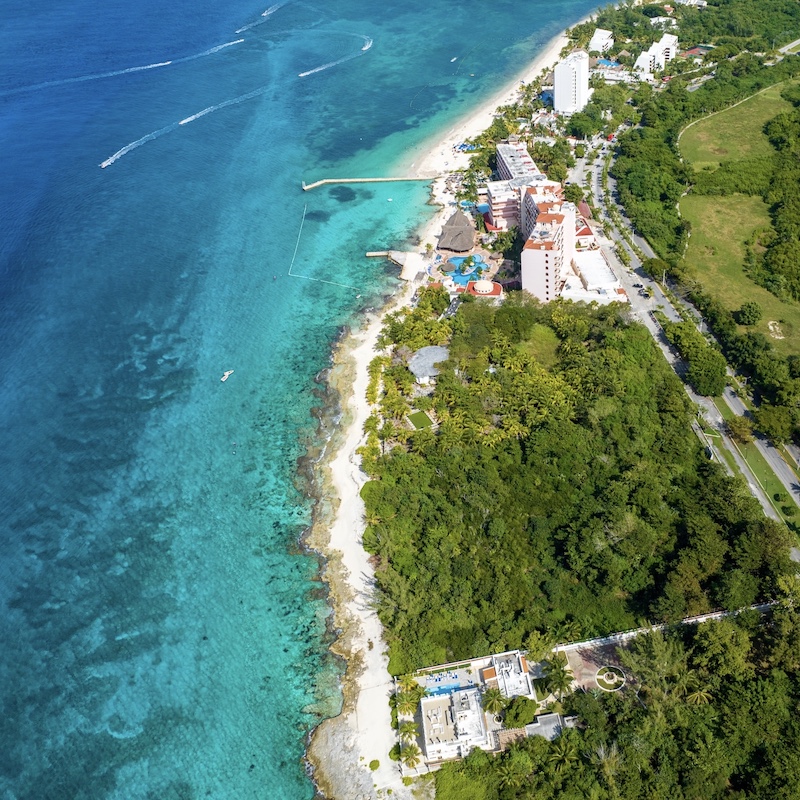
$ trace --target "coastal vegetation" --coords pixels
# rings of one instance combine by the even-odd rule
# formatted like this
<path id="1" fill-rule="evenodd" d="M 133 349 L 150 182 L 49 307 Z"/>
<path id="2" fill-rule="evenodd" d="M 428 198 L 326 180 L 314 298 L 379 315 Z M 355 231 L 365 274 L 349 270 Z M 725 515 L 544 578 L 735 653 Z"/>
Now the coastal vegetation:
<path id="1" fill-rule="evenodd" d="M 487 653 L 627 629 L 647 620 L 673 621 L 717 607 L 734 609 L 773 596 L 781 576 L 790 572 L 787 529 L 767 519 L 745 488 L 706 458 L 689 425 L 693 413 L 680 384 L 642 326 L 630 323 L 619 307 L 592 308 L 560 302 L 544 305 L 512 296 L 499 309 L 481 302 L 462 305 L 456 316 L 439 321 L 434 312 L 442 305 L 436 289 L 427 289 L 414 311 L 389 321 L 381 342 L 391 352 L 362 462 L 371 479 L 362 490 L 368 520 L 363 545 L 375 557 L 377 610 L 386 629 L 392 673 L 401 674 L 420 667 Z M 450 356 L 429 395 L 416 388 L 406 365 L 412 347 L 443 342 L 443 322 L 450 328 Z M 433 413 L 437 426 L 414 430 L 401 423 L 400 403 Z M 423 314 L 437 336 L 424 336 Z"/>
<path id="2" fill-rule="evenodd" d="M 795 0 L 761 0 L 757 5 L 748 0 L 712 0 L 705 8 L 701 9 L 676 4 L 674 16 L 679 24 L 681 45 L 687 47 L 709 42 L 725 46 L 728 56 L 747 50 L 754 52 L 767 52 L 800 36 L 800 10 Z M 618 58 L 619 51 L 637 46 L 642 50 L 660 37 L 663 31 L 650 23 L 653 17 L 664 16 L 664 5 L 656 3 L 635 6 L 625 3 L 618 7 L 609 5 L 599 10 L 591 20 L 574 26 L 569 32 L 572 45 L 586 47 L 596 27 L 614 31 L 616 43 L 610 54 Z"/>

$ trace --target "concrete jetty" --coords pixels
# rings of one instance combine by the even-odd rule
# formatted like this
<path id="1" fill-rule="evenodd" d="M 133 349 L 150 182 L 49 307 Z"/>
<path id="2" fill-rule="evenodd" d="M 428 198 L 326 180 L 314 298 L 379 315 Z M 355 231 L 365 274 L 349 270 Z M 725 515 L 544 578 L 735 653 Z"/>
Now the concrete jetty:
<path id="1" fill-rule="evenodd" d="M 305 192 L 326 184 L 369 183 L 382 182 L 404 182 L 417 181 L 430 183 L 436 178 L 430 177 L 421 177 L 415 176 L 413 177 L 390 177 L 356 178 L 345 178 L 341 179 L 335 178 L 319 180 L 309 184 L 302 182 L 302 187 Z"/>

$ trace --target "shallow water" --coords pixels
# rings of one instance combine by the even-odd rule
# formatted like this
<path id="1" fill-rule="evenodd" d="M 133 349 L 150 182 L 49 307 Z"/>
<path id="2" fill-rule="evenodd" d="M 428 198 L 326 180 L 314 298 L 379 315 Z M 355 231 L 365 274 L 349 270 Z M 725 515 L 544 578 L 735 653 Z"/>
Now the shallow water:
<path id="1" fill-rule="evenodd" d="M 246 2 L 174 4 L 68 1 L 45 9 L 4 1 L 0 54 L 0 147 L 3 154 L 0 226 L 0 366 L 1 606 L 3 715 L 0 724 L 0 796 L 11 798 L 310 798 L 314 789 L 301 768 L 305 736 L 322 715 L 337 713 L 339 666 L 327 655 L 326 608 L 314 558 L 299 551 L 296 541 L 310 520 L 311 500 L 297 473 L 297 460 L 316 438 L 314 377 L 328 362 L 332 339 L 396 286 L 395 269 L 364 258 L 363 251 L 403 246 L 430 213 L 425 184 L 380 184 L 300 190 L 301 179 L 392 174 L 405 157 L 520 70 L 542 44 L 593 6 L 585 2 L 494 3 L 489 21 L 483 3 L 448 0 L 374 5 L 354 0 L 265 6 Z"/>

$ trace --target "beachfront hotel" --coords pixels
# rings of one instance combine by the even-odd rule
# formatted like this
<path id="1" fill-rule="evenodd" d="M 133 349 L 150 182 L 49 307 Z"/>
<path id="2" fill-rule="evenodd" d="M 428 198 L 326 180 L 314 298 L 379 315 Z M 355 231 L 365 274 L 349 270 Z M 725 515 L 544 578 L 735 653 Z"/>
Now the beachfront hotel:
<path id="1" fill-rule="evenodd" d="M 536 187 L 543 193 L 560 190 L 560 184 L 547 178 L 533 161 L 525 145 L 519 142 L 497 144 L 497 170 L 502 180 L 487 182 L 487 202 L 489 206 L 489 224 L 493 230 L 504 231 L 518 226 L 524 231 L 522 206 L 524 194 L 530 187 Z"/>
<path id="2" fill-rule="evenodd" d="M 557 114 L 568 115 L 581 111 L 588 103 L 591 93 L 589 87 L 589 54 L 582 50 L 576 50 L 556 65 L 554 72 L 554 109 Z"/>
<path id="3" fill-rule="evenodd" d="M 534 163 L 524 144 L 514 141 L 497 145 L 498 172 L 504 180 L 487 182 L 486 192 L 489 209 L 485 217 L 489 230 L 503 231 L 518 227 L 524 242 L 521 257 L 520 276 L 522 289 L 543 302 L 548 302 L 561 296 L 571 300 L 597 303 L 628 302 L 628 298 L 597 241 L 594 232 L 573 203 L 566 201 L 561 184 L 546 177 Z"/>
<path id="4" fill-rule="evenodd" d="M 510 141 L 498 144 L 496 148 L 497 170 L 501 180 L 523 179 L 533 181 L 540 177 L 544 177 L 530 155 L 524 143 L 516 141 Z"/>
<path id="5" fill-rule="evenodd" d="M 561 294 L 575 251 L 575 235 L 576 209 L 573 203 L 562 203 L 558 212 L 547 210 L 539 213 L 529 235 L 524 244 L 521 256 L 521 280 L 523 289 L 543 301 L 548 302 Z"/>
<path id="6" fill-rule="evenodd" d="M 663 70 L 667 62 L 675 58 L 679 49 L 677 35 L 664 33 L 658 42 L 653 43 L 650 47 L 639 55 L 634 64 L 634 70 L 639 73 L 644 80 L 653 80 L 653 72 Z"/>
<path id="7" fill-rule="evenodd" d="M 613 34 L 611 31 L 600 28 L 596 28 L 593 34 L 588 45 L 588 52 L 594 52 L 605 53 L 613 46 L 614 42 Z"/>

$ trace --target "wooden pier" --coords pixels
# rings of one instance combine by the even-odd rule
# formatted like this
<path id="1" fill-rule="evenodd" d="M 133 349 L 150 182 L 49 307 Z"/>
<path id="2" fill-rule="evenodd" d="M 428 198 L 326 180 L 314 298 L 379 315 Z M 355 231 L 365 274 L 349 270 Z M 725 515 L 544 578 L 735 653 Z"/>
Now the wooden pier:
<path id="1" fill-rule="evenodd" d="M 432 177 L 418 177 L 389 177 L 326 179 L 319 180 L 309 184 L 302 182 L 302 187 L 305 192 L 326 184 L 369 183 L 382 182 L 406 182 L 417 181 L 430 183 L 436 178 Z"/>

